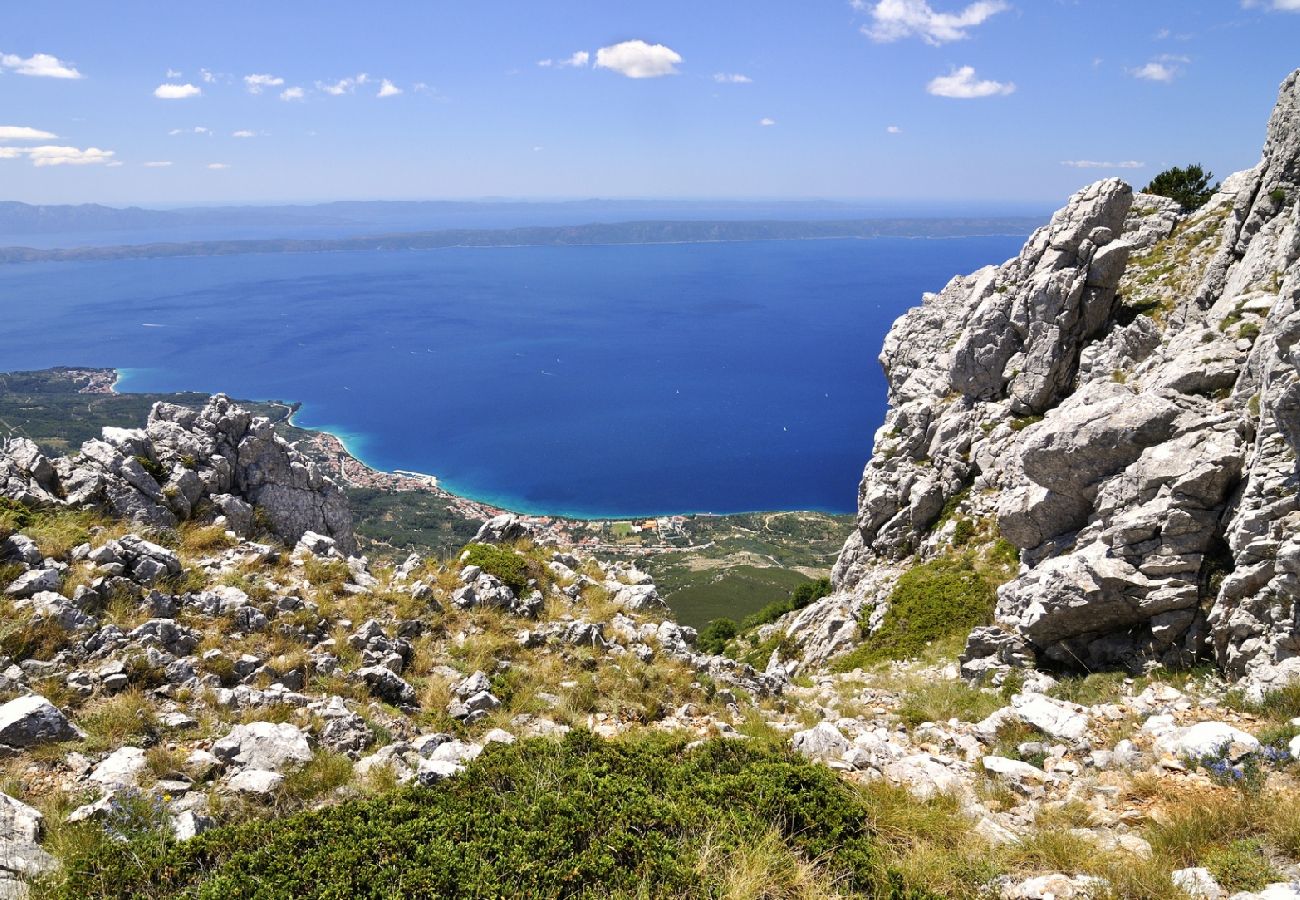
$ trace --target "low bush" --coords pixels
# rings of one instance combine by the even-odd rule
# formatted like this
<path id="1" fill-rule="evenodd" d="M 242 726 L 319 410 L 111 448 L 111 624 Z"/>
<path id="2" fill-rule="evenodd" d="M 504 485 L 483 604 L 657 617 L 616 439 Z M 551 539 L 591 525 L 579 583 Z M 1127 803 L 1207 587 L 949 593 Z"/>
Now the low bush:
<path id="1" fill-rule="evenodd" d="M 521 554 L 501 546 L 478 543 L 468 545 L 465 550 L 464 566 L 474 565 L 480 567 L 484 572 L 496 577 L 518 595 L 527 588 L 529 580 L 538 577 L 534 562 Z"/>
<path id="2" fill-rule="evenodd" d="M 728 642 L 738 634 L 738 625 L 734 620 L 727 618 L 719 618 L 711 621 L 698 633 L 697 646 L 702 652 L 709 654 L 719 654 L 724 651 Z"/>
<path id="3" fill-rule="evenodd" d="M 933 642 L 962 637 L 973 628 L 991 621 L 996 601 L 995 587 L 976 567 L 970 555 L 958 558 L 943 557 L 914 566 L 900 577 L 891 593 L 888 608 L 878 630 L 866 635 L 863 645 L 836 661 L 836 669 L 846 671 L 886 661 L 914 658 L 922 654 Z"/>
<path id="4" fill-rule="evenodd" d="M 836 886 L 840 895 L 923 899 L 935 895 L 903 885 L 903 877 L 886 867 L 872 831 L 873 807 L 832 772 L 755 741 L 713 741 L 689 752 L 681 740 L 661 736 L 640 741 L 606 742 L 580 730 L 555 743 L 537 740 L 490 748 L 462 775 L 434 789 L 414 787 L 272 821 L 256 820 L 211 831 L 180 845 L 159 837 L 161 828 L 143 828 L 111 838 L 78 842 L 54 883 L 42 886 L 45 896 L 60 898 L 142 897 L 357 898 L 402 896 L 557 897 L 717 897 L 738 880 L 748 847 L 768 847 L 764 859 L 784 861 L 762 877 L 765 889 L 789 881 L 806 881 L 812 869 L 817 883 Z"/>

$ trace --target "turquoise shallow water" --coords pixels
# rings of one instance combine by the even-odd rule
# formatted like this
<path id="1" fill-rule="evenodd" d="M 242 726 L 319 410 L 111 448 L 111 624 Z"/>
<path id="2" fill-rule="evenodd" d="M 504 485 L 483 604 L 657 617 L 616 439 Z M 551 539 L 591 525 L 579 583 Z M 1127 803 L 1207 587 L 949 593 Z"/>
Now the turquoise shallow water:
<path id="1" fill-rule="evenodd" d="M 0 269 L 0 362 L 6 370 L 75 364 L 122 368 L 121 391 L 197 390 L 303 402 L 297 423 L 336 431 L 354 453 L 377 468 L 428 472 L 453 491 L 522 511 L 591 516 L 811 508 L 847 513 L 856 505 L 856 485 L 884 411 L 885 387 L 876 356 L 892 320 L 952 276 L 1014 255 L 1023 236 L 922 240 L 888 239 L 588 247 L 524 247 L 381 253 L 293 254 L 9 266 Z"/>

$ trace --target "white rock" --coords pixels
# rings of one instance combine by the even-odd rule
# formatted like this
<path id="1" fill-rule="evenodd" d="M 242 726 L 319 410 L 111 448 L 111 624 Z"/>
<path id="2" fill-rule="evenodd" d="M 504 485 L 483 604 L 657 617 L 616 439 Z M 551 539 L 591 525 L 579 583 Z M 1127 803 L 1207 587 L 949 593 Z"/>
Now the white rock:
<path id="1" fill-rule="evenodd" d="M 88 777 L 92 781 L 109 788 L 123 788 L 136 786 L 139 776 L 146 767 L 146 751 L 141 748 L 128 746 L 120 748 L 96 765 Z"/>
<path id="2" fill-rule="evenodd" d="M 1209 721 L 1198 723 L 1186 728 L 1176 729 L 1160 735 L 1156 742 L 1157 750 L 1178 757 L 1200 757 L 1214 755 L 1227 748 L 1235 746 L 1247 750 L 1259 749 L 1259 741 L 1253 736 L 1226 723 Z"/>
<path id="3" fill-rule="evenodd" d="M 849 742 L 835 725 L 828 721 L 822 721 L 811 729 L 795 733 L 790 740 L 794 750 L 808 757 L 818 759 L 838 759 L 850 748 Z"/>
<path id="4" fill-rule="evenodd" d="M 1191 900 L 1220 900 L 1224 892 L 1207 868 L 1201 867 L 1192 867 L 1173 871 L 1171 875 L 1173 884 L 1185 892 Z"/>
<path id="5" fill-rule="evenodd" d="M 226 782 L 227 789 L 233 792 L 261 795 L 269 794 L 279 787 L 285 777 L 280 773 L 263 769 L 249 768 L 238 773 L 229 778 Z"/>
<path id="6" fill-rule="evenodd" d="M 259 721 L 236 726 L 212 747 L 213 754 L 228 764 L 239 767 L 277 772 L 285 768 L 310 762 L 313 756 L 307 737 L 300 729 L 289 723 L 275 723 Z"/>
<path id="7" fill-rule="evenodd" d="M 1040 694 L 1016 694 L 1011 699 L 1012 709 L 1022 721 L 1057 739 L 1077 743 L 1083 741 L 1087 734 L 1089 723 L 1088 709 L 1079 705 L 1056 700 Z"/>

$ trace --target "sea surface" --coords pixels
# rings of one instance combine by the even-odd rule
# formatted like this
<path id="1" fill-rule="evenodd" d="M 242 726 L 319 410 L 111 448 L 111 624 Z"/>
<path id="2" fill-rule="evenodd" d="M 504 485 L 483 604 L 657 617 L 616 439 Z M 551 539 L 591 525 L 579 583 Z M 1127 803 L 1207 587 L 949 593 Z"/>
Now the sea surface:
<path id="1" fill-rule="evenodd" d="M 370 466 L 433 473 L 449 490 L 519 511 L 587 517 L 788 509 L 852 512 L 856 486 L 885 409 L 885 383 L 876 357 L 893 319 L 953 276 L 1014 256 L 1024 236 L 570 247 L 534 247 L 263 255 L 0 266 L 0 371 L 64 365 L 118 367 L 121 391 L 220 391 L 236 397 L 302 401 L 297 424 L 333 431 Z"/>

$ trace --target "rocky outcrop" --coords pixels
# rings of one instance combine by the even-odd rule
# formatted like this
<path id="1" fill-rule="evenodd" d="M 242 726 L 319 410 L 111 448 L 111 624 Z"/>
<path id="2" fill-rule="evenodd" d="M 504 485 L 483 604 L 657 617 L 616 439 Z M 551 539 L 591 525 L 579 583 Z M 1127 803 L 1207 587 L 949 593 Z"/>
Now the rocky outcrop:
<path id="1" fill-rule="evenodd" d="M 201 410 L 167 403 L 155 403 L 144 429 L 104 428 L 102 439 L 87 441 L 76 456 L 47 459 L 29 439 L 12 439 L 0 446 L 0 494 L 28 505 L 55 504 L 96 507 L 113 516 L 152 526 L 172 526 L 187 519 L 220 517 L 229 529 L 247 535 L 253 527 L 255 510 L 260 512 L 268 529 L 291 546 L 309 531 L 333 538 L 344 552 L 355 551 L 350 515 L 342 492 L 316 466 L 277 435 L 269 419 L 254 416 L 222 395 L 215 395 Z"/>
<path id="2" fill-rule="evenodd" d="M 827 627 L 850 611 L 865 621 L 880 621 L 880 570 L 946 549 L 936 524 L 943 512 L 990 524 L 1020 552 L 1020 573 L 999 589 L 995 626 L 975 632 L 967 648 L 964 672 L 972 676 L 1031 661 L 1063 668 L 1142 667 L 1212 657 L 1226 671 L 1263 688 L 1300 673 L 1300 502 L 1296 453 L 1300 443 L 1300 173 L 1299 71 L 1284 82 L 1259 166 L 1229 178 L 1204 209 L 1186 215 L 1167 199 L 1139 194 L 1116 178 L 1083 188 L 1007 263 L 955 279 L 896 322 L 879 357 L 889 380 L 890 407 L 860 485 L 858 521 L 834 569 L 835 594 L 798 615 L 816 628 L 785 627 L 813 660 L 824 657 Z"/>

